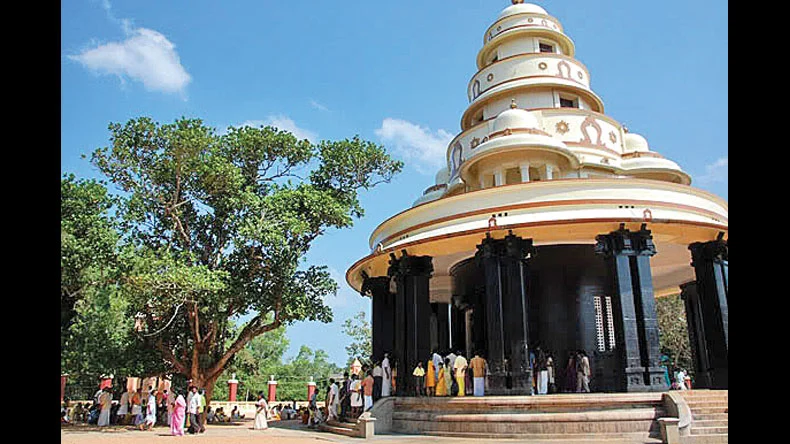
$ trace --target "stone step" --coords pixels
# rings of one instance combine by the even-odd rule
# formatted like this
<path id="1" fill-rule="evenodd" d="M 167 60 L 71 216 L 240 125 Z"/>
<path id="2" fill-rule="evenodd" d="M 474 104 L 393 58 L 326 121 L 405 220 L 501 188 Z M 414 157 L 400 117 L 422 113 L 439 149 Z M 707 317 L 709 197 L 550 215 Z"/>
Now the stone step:
<path id="1" fill-rule="evenodd" d="M 344 428 L 348 428 L 352 429 L 356 428 L 356 422 L 345 422 L 333 419 L 326 422 L 326 424 L 331 426 Z"/>
<path id="2" fill-rule="evenodd" d="M 653 408 L 643 408 L 641 409 L 615 409 L 599 411 L 594 411 L 551 413 L 536 412 L 524 413 L 454 413 L 438 414 L 431 412 L 399 411 L 394 411 L 392 416 L 393 420 L 444 422 L 482 422 L 486 423 L 501 422 L 513 423 L 526 422 L 586 422 L 609 421 L 629 421 L 652 420 L 665 416 L 663 409 Z"/>
<path id="3" fill-rule="evenodd" d="M 598 434 L 565 434 L 533 434 L 529 435 L 517 434 L 497 434 L 496 439 L 518 439 L 518 443 L 539 443 L 547 441 L 558 444 L 563 443 L 599 443 L 631 444 L 636 443 L 644 444 L 663 443 L 659 437 L 647 436 L 643 433 Z M 491 434 L 485 434 L 469 432 L 439 432 L 429 431 L 422 434 L 432 436 L 442 436 L 475 439 L 481 439 L 491 438 Z"/>
<path id="4" fill-rule="evenodd" d="M 728 413 L 710 413 L 706 414 L 692 414 L 694 421 L 705 420 L 728 420 Z"/>
<path id="5" fill-rule="evenodd" d="M 700 414 L 719 414 L 728 413 L 728 407 L 701 407 L 697 408 L 690 408 L 693 416 Z"/>
<path id="6" fill-rule="evenodd" d="M 356 431 L 353 429 L 345 427 L 339 427 L 330 425 L 326 423 L 321 423 L 323 424 L 319 424 L 319 430 L 328 432 L 352 437 L 356 437 Z"/>
<path id="7" fill-rule="evenodd" d="M 623 421 L 619 420 L 605 421 L 563 422 L 509 422 L 505 421 L 491 422 L 479 421 L 467 422 L 401 420 L 393 417 L 392 424 L 393 432 L 401 433 L 420 434 L 431 432 L 444 433 L 450 432 L 475 433 L 491 437 L 493 435 L 500 437 L 506 435 L 563 434 L 601 434 L 642 433 L 646 436 L 660 434 L 658 423 L 652 419 Z"/>
<path id="8" fill-rule="evenodd" d="M 693 423 L 690 430 L 691 435 L 709 435 L 724 434 L 728 434 L 728 426 L 720 427 L 696 427 Z"/>
<path id="9" fill-rule="evenodd" d="M 719 406 L 728 407 L 728 401 L 724 400 L 699 400 L 701 401 L 693 400 L 686 400 L 686 402 L 690 408 L 699 407 L 721 407 Z"/>
<path id="10" fill-rule="evenodd" d="M 696 419 L 692 422 L 691 427 L 728 427 L 728 419 L 703 420 L 698 420 Z"/>
<path id="11" fill-rule="evenodd" d="M 681 444 L 724 444 L 728 443 L 728 434 L 722 434 L 720 435 L 693 435 L 685 436 L 681 437 Z"/>

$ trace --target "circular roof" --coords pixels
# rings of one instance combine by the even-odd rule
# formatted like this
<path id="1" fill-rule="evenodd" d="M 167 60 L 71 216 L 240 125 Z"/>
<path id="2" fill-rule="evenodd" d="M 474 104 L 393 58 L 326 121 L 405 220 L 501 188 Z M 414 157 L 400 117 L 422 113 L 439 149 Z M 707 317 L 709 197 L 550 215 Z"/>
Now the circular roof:
<path id="1" fill-rule="evenodd" d="M 500 14 L 497 19 L 498 20 L 508 16 L 524 13 L 536 13 L 541 14 L 548 15 L 547 11 L 541 7 L 537 5 L 528 3 L 518 3 L 514 2 L 514 4 L 504 9 Z"/>
<path id="2" fill-rule="evenodd" d="M 443 167 L 436 173 L 435 178 L 435 183 L 436 185 L 445 184 L 448 182 L 449 178 L 449 172 L 447 168 L 448 167 Z"/>
<path id="3" fill-rule="evenodd" d="M 499 114 L 494 121 L 493 126 L 493 132 L 503 131 L 507 129 L 527 128 L 532 129 L 539 129 L 539 123 L 536 117 L 530 112 L 523 109 L 517 108 L 514 101 L 511 105 L 511 108 L 504 111 Z"/>
<path id="4" fill-rule="evenodd" d="M 648 152 L 649 148 L 647 140 L 642 136 L 638 134 L 634 133 L 626 133 L 624 138 L 625 146 L 625 152 Z"/>

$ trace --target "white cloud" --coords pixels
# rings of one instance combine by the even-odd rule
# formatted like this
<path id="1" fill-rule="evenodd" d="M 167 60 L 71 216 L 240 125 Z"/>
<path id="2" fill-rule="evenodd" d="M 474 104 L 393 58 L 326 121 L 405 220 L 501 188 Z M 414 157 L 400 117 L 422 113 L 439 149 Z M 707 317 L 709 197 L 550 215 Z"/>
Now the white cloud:
<path id="1" fill-rule="evenodd" d="M 383 120 L 381 128 L 375 130 L 375 134 L 386 144 L 390 144 L 396 153 L 400 155 L 420 173 L 431 175 L 438 169 L 446 165 L 446 150 L 449 143 L 452 139 L 453 135 L 442 129 L 434 132 L 427 128 L 399 119 L 387 118 Z"/>
<path id="2" fill-rule="evenodd" d="M 324 105 L 320 103 L 313 99 L 311 99 L 310 102 L 310 104 L 312 107 L 321 111 L 325 111 L 326 112 L 330 110 Z"/>
<path id="3" fill-rule="evenodd" d="M 174 44 L 158 31 L 145 28 L 132 28 L 131 20 L 114 18 L 109 1 L 103 0 L 102 5 L 110 19 L 121 27 L 126 37 L 124 41 L 101 44 L 91 49 L 87 49 L 76 55 L 69 55 L 68 58 L 78 62 L 88 69 L 100 74 L 113 74 L 118 76 L 123 84 L 126 77 L 142 82 L 147 90 L 184 94 L 186 86 L 191 82 L 191 77 L 182 65 Z"/>
<path id="4" fill-rule="evenodd" d="M 316 143 L 318 139 L 318 134 L 312 131 L 298 127 L 294 121 L 286 116 L 282 115 L 270 115 L 264 120 L 248 120 L 238 125 L 238 127 L 248 126 L 258 128 L 262 126 L 273 126 L 281 130 L 285 130 L 291 132 L 298 140 L 306 139 L 312 143 Z"/>
<path id="5" fill-rule="evenodd" d="M 705 166 L 705 173 L 697 178 L 697 182 L 701 184 L 709 184 L 722 182 L 727 184 L 728 180 L 728 157 L 723 157 L 710 164 Z"/>

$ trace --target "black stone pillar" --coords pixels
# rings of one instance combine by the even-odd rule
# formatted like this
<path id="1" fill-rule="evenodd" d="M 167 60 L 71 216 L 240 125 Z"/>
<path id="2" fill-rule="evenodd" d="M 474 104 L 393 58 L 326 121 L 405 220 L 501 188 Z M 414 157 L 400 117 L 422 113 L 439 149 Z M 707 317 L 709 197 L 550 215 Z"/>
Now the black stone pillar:
<path id="1" fill-rule="evenodd" d="M 435 310 L 437 322 L 437 343 L 435 348 L 438 350 L 445 350 L 449 348 L 450 327 L 449 318 L 449 312 L 448 310 L 449 304 L 441 303 L 435 303 L 436 310 Z"/>
<path id="2" fill-rule="evenodd" d="M 493 395 L 504 394 L 530 395 L 532 386 L 532 375 L 529 367 L 528 280 L 527 257 L 535 252 L 530 238 L 526 240 L 514 235 L 510 232 L 504 239 L 496 240 L 488 235 L 477 248 L 476 262 L 483 271 L 485 282 L 485 293 L 482 299 L 486 315 L 486 354 L 489 367 L 488 387 L 487 392 Z"/>
<path id="3" fill-rule="evenodd" d="M 374 360 L 382 360 L 385 352 L 390 353 L 394 350 L 394 328 L 395 324 L 394 315 L 394 297 L 389 291 L 390 278 L 386 276 L 374 277 L 363 276 L 364 281 L 360 293 L 364 296 L 371 296 L 372 312 L 372 352 Z"/>
<path id="4" fill-rule="evenodd" d="M 429 280 L 433 269 L 431 256 L 408 256 L 404 250 L 402 257 L 398 258 L 391 254 L 390 268 L 387 273 L 395 277 L 396 297 L 395 351 L 397 363 L 397 396 L 413 396 L 415 392 L 414 381 L 411 374 L 418 361 L 427 361 L 430 354 L 430 323 Z"/>
<path id="5" fill-rule="evenodd" d="M 721 236 L 716 240 L 703 243 L 699 242 L 691 244 L 689 248 L 692 254 L 692 265 L 695 270 L 701 329 L 696 333 L 703 337 L 708 361 L 708 370 L 710 381 L 710 388 L 721 389 L 728 388 L 728 287 L 727 283 L 728 273 L 728 246 Z"/>
<path id="6" fill-rule="evenodd" d="M 658 335 L 649 258 L 655 251 L 649 231 L 643 226 L 639 232 L 634 233 L 626 229 L 621 225 L 620 229 L 605 235 L 597 236 L 596 252 L 604 256 L 609 266 L 610 279 L 615 311 L 616 344 L 621 362 L 622 373 L 620 378 L 622 391 L 662 391 L 668 388 L 663 377 L 663 370 L 658 367 L 659 357 Z M 653 376 L 660 375 L 660 379 Z"/>
<path id="7" fill-rule="evenodd" d="M 692 281 L 681 285 L 681 296 L 685 304 L 687 324 L 692 356 L 695 368 L 695 376 L 694 387 L 699 388 L 711 388 L 712 384 L 710 373 L 710 368 L 707 345 L 705 339 L 705 331 L 702 322 L 702 312 L 696 282 Z"/>
<path id="8" fill-rule="evenodd" d="M 488 383 L 488 392 L 493 395 L 507 393 L 506 381 L 507 377 L 507 371 L 505 363 L 505 327 L 502 303 L 503 299 L 503 285 L 502 242 L 494 239 L 487 233 L 486 238 L 477 246 L 476 263 L 484 270 L 485 284 L 485 299 L 487 346 L 487 360 L 489 368 Z"/>
<path id="9" fill-rule="evenodd" d="M 505 290 L 505 298 L 503 302 L 504 316 L 506 327 L 506 357 L 511 378 L 510 394 L 519 395 L 532 395 L 532 372 L 529 366 L 529 322 L 528 301 L 529 263 L 528 259 L 536 255 L 531 239 L 526 239 L 513 235 L 511 231 L 504 239 L 503 262 L 505 270 L 506 281 L 504 285 Z"/>
<path id="10" fill-rule="evenodd" d="M 632 241 L 636 254 L 631 259 L 631 265 L 634 288 L 635 304 L 640 341 L 641 362 L 645 368 L 645 380 L 651 391 L 663 391 L 669 389 L 664 376 L 664 370 L 660 363 L 660 346 L 658 321 L 655 306 L 655 300 L 650 263 L 650 258 L 657 253 L 652 240 L 651 232 L 643 225 L 640 231 L 632 233 Z"/>

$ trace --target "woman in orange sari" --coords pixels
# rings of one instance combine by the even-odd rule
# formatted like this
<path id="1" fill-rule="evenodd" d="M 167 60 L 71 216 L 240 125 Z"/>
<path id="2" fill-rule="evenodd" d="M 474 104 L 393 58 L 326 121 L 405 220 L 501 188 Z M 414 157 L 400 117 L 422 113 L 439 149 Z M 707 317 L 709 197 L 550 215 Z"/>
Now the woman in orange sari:
<path id="1" fill-rule="evenodd" d="M 426 374 L 425 383 L 427 396 L 435 396 L 436 376 L 436 371 L 435 373 L 433 362 L 430 360 L 428 360 L 427 365 L 428 369 Z"/>
<path id="2" fill-rule="evenodd" d="M 440 361 L 438 372 L 438 382 L 435 389 L 435 396 L 443 396 L 441 397 L 447 396 L 447 390 L 445 382 L 445 370 L 443 365 Z"/>

